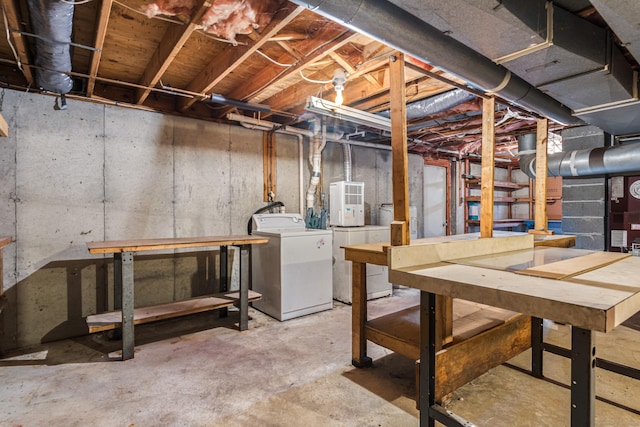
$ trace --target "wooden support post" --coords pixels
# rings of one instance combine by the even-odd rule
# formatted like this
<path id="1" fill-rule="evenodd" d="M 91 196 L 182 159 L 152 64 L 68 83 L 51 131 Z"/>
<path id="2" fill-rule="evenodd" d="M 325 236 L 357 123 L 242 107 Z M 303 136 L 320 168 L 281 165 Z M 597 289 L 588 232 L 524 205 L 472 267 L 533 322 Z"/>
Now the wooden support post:
<path id="1" fill-rule="evenodd" d="M 276 157 L 275 134 L 272 132 L 264 132 L 263 137 L 263 200 L 266 202 L 274 201 L 269 197 L 271 192 L 275 201 L 276 187 Z"/>
<path id="2" fill-rule="evenodd" d="M 546 188 L 547 168 L 548 159 L 547 152 L 548 130 L 548 119 L 537 119 L 536 157 L 536 177 L 535 181 L 534 232 L 546 234 L 547 230 L 546 194 L 547 194 Z"/>
<path id="3" fill-rule="evenodd" d="M 495 143 L 495 100 L 493 97 L 483 98 L 482 128 L 481 191 L 480 218 L 480 237 L 492 237 L 493 227 L 494 205 L 494 195 Z"/>
<path id="4" fill-rule="evenodd" d="M 409 214 L 408 169 L 406 106 L 405 62 L 403 53 L 394 53 L 390 58 L 390 97 L 392 153 L 392 173 L 394 216 L 394 221 L 391 225 L 391 246 L 406 245 L 410 243 Z"/>

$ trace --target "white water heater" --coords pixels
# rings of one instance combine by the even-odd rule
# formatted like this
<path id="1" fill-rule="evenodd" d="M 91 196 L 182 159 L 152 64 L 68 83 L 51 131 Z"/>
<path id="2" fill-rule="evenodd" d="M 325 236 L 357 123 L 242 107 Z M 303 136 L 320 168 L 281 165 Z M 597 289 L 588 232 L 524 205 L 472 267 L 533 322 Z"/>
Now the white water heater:
<path id="1" fill-rule="evenodd" d="M 363 226 L 365 222 L 364 219 L 364 182 L 341 181 L 330 183 L 330 211 L 329 224 L 335 226 Z"/>

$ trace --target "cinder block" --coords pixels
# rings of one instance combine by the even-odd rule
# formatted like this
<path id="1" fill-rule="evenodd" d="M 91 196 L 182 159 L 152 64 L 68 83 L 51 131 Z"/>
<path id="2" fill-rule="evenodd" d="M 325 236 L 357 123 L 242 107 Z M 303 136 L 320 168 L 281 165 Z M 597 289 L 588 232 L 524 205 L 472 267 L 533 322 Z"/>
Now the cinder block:
<path id="1" fill-rule="evenodd" d="M 564 232 L 568 234 L 577 233 L 604 234 L 604 218 L 581 218 L 563 217 L 563 222 L 562 227 Z"/>
<path id="2" fill-rule="evenodd" d="M 594 250 L 601 251 L 605 249 L 604 242 L 604 235 L 577 235 L 576 238 L 576 244 L 575 248 L 578 249 Z M 564 221 L 563 224 L 563 232 L 566 234 L 572 234 L 564 230 Z"/>
<path id="3" fill-rule="evenodd" d="M 605 194 L 605 190 L 604 185 L 587 185 L 585 186 L 569 186 L 563 187 L 563 200 L 568 201 L 604 201 Z"/>
<path id="4" fill-rule="evenodd" d="M 591 217 L 598 216 L 605 217 L 606 207 L 604 201 L 585 202 L 581 201 L 577 202 L 570 201 L 565 199 L 562 204 L 562 217 L 577 217 L 584 216 Z"/>

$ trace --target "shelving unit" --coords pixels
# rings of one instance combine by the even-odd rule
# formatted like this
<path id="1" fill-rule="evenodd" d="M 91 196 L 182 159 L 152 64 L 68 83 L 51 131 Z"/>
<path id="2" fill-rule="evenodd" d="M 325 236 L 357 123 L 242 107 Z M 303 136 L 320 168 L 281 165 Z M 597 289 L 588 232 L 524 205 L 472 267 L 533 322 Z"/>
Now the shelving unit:
<path id="1" fill-rule="evenodd" d="M 512 172 L 515 168 L 508 166 L 504 168 L 507 172 L 507 181 L 501 181 L 498 180 L 494 181 L 494 191 L 508 194 L 494 196 L 494 205 L 503 204 L 507 206 L 507 218 L 494 219 L 494 228 L 498 229 L 511 229 L 522 226 L 524 222 L 530 220 L 533 216 L 533 199 L 531 195 L 532 179 L 527 183 L 518 183 L 512 181 Z M 465 198 L 464 203 L 465 233 L 476 231 L 472 228 L 480 225 L 480 219 L 470 219 L 469 210 L 469 204 L 473 202 L 479 203 L 481 198 L 479 194 L 478 195 L 472 194 L 472 190 L 480 190 L 481 186 L 481 179 L 473 177 L 465 179 L 464 186 L 464 192 Z M 513 218 L 513 213 L 512 206 L 519 203 L 528 205 L 528 214 L 526 218 Z M 513 194 L 514 192 L 525 188 L 530 190 L 525 197 L 518 197 Z M 470 176 L 470 163 L 467 159 L 465 166 L 467 172 L 466 176 Z"/>

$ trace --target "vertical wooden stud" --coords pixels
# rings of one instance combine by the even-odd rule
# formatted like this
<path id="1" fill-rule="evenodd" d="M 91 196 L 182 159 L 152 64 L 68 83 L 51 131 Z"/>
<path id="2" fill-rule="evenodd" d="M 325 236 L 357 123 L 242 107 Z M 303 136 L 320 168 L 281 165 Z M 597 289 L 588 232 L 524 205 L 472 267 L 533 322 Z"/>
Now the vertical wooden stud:
<path id="1" fill-rule="evenodd" d="M 268 194 L 272 191 L 274 198 L 276 193 L 276 157 L 275 134 L 272 132 L 263 132 L 263 200 L 266 202 L 271 201 Z"/>
<path id="2" fill-rule="evenodd" d="M 410 241 L 409 214 L 408 169 L 406 103 L 405 64 L 404 55 L 400 53 L 394 53 L 390 58 L 390 95 L 392 155 L 392 173 L 394 216 L 394 221 L 391 225 L 391 245 L 408 245 Z"/>
<path id="3" fill-rule="evenodd" d="M 494 205 L 494 195 L 495 143 L 495 97 L 483 98 L 482 129 L 481 190 L 480 221 L 480 237 L 492 237 L 493 227 Z"/>
<path id="4" fill-rule="evenodd" d="M 548 130 L 548 119 L 538 119 L 537 124 L 536 151 L 536 168 L 535 191 L 535 201 L 534 230 L 539 231 L 547 231 L 546 190 L 547 167 L 548 159 L 547 152 Z"/>

